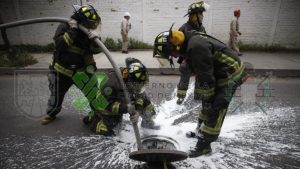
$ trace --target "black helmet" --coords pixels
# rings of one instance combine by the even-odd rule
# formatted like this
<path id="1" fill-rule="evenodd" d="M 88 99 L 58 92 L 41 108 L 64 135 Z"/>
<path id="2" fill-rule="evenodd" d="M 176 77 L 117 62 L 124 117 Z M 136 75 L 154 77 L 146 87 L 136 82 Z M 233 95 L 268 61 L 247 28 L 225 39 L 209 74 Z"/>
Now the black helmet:
<path id="1" fill-rule="evenodd" d="M 78 17 L 80 25 L 81 24 L 87 28 L 92 29 L 98 28 L 97 27 L 101 21 L 101 19 L 100 17 L 93 6 L 91 5 L 84 5 L 77 9 L 74 5 L 75 11 L 75 13 Z"/>
<path id="2" fill-rule="evenodd" d="M 169 59 L 170 54 L 172 49 L 172 45 L 170 41 L 171 37 L 170 36 L 171 32 L 169 31 L 165 31 L 157 35 L 156 39 L 155 37 L 154 46 L 153 57 L 164 59 Z"/>
<path id="3" fill-rule="evenodd" d="M 156 39 L 155 37 L 154 46 L 153 57 L 157 58 L 159 63 L 162 65 L 165 65 L 168 61 L 170 64 L 172 68 L 174 66 L 173 62 L 172 57 L 170 57 L 172 50 L 176 49 L 176 46 L 171 43 L 172 33 L 172 29 L 174 25 L 174 22 L 168 31 L 165 31 L 157 35 Z"/>
<path id="4" fill-rule="evenodd" d="M 201 13 L 205 11 L 206 11 L 205 6 L 205 5 L 204 1 L 198 1 L 200 2 L 193 3 L 189 6 L 187 14 L 184 16 L 193 14 L 197 13 Z"/>
<path id="5" fill-rule="evenodd" d="M 149 77 L 148 76 L 147 68 L 137 59 L 133 58 L 126 58 L 126 67 L 128 71 L 128 76 L 127 80 L 130 82 L 139 83 L 143 83 L 147 82 Z"/>

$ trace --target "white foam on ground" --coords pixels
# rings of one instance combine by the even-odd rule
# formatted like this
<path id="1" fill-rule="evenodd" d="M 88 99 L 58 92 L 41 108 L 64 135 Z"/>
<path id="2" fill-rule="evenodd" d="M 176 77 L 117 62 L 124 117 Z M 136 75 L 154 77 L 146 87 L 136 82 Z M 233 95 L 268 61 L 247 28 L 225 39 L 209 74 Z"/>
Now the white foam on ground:
<path id="1" fill-rule="evenodd" d="M 247 130 L 260 125 L 270 118 L 261 111 L 256 112 L 252 111 L 246 111 L 240 114 L 227 115 L 224 122 L 221 133 L 218 141 L 212 143 L 213 154 L 208 155 L 195 158 L 190 158 L 185 161 L 189 164 L 187 167 L 182 167 L 181 162 L 179 162 L 177 168 L 232 168 L 240 167 L 245 168 L 270 167 L 270 164 L 266 162 L 257 163 L 257 161 L 253 155 L 256 154 L 266 154 L 275 155 L 280 153 L 284 149 L 288 149 L 295 148 L 295 145 L 288 145 L 275 142 L 258 141 L 258 145 L 268 150 L 264 150 L 253 148 L 238 146 L 230 146 L 230 141 L 238 141 L 242 138 L 236 136 L 242 134 Z M 197 140 L 193 138 L 188 138 L 185 136 L 186 132 L 195 130 L 197 123 L 187 122 L 181 123 L 177 125 L 172 125 L 175 119 L 177 119 L 182 116 L 186 115 L 186 113 L 179 114 L 178 112 L 188 112 L 185 106 L 176 104 L 177 99 L 173 92 L 173 98 L 168 101 L 164 101 L 157 109 L 157 116 L 155 119 L 156 124 L 160 125 L 161 129 L 157 131 L 140 128 L 141 136 L 156 135 L 161 135 L 170 137 L 176 140 L 179 144 L 181 150 L 186 152 L 191 148 L 195 146 Z M 267 111 L 268 114 L 283 114 L 281 113 L 291 111 L 291 108 L 282 108 L 280 109 L 275 109 Z M 245 137 L 244 142 L 254 142 L 257 140 L 250 140 Z M 193 91 L 189 90 L 187 95 L 191 95 Z M 238 164 L 230 164 L 235 162 L 233 161 L 238 161 Z M 248 160 L 244 162 L 243 158 Z M 256 132 L 264 132 L 262 131 L 253 131 Z"/>
<path id="2" fill-rule="evenodd" d="M 246 111 L 239 114 L 228 114 L 225 119 L 220 136 L 219 140 L 212 144 L 213 153 L 209 155 L 203 156 L 196 158 L 190 158 L 182 162 L 175 163 L 176 168 L 185 169 L 190 169 L 209 168 L 213 169 L 240 168 L 278 168 L 276 162 L 273 166 L 272 161 L 264 160 L 279 155 L 283 158 L 288 155 L 290 159 L 299 160 L 300 154 L 300 150 L 296 142 L 283 144 L 280 139 L 286 135 L 281 136 L 275 135 L 272 130 L 262 126 L 272 119 L 276 122 L 284 120 L 288 121 L 297 120 L 296 112 L 299 112 L 299 106 L 295 112 L 291 107 L 283 107 L 266 110 L 267 115 L 262 112 L 256 112 Z M 124 125 L 118 136 L 113 138 L 108 138 L 95 135 L 80 137 L 76 136 L 55 138 L 46 136 L 40 138 L 26 139 L 25 143 L 16 144 L 14 139 L 18 140 L 17 135 L 10 138 L 2 138 L 7 144 L 0 145 L 0 149 L 8 150 L 14 152 L 14 156 L 9 156 L 6 151 L 4 162 L 10 168 L 54 168 L 58 166 L 64 166 L 68 168 L 133 168 L 138 162 L 133 161 L 128 158 L 129 153 L 136 150 L 134 146 L 135 138 L 131 124 L 130 124 L 128 115 L 124 115 Z M 140 131 L 142 137 L 155 134 L 171 137 L 179 143 L 179 150 L 187 151 L 196 144 L 196 139 L 186 137 L 184 133 L 195 129 L 197 123 L 188 122 L 180 123 L 176 125 L 172 125 L 175 119 L 187 114 L 178 112 L 184 112 L 193 111 L 188 109 L 183 105 L 176 105 L 175 90 L 172 99 L 161 103 L 156 109 L 157 111 L 156 123 L 161 126 L 161 130 L 150 130 L 139 127 Z M 30 154 L 22 154 L 21 150 L 27 147 L 31 147 Z M 253 138 L 256 133 L 263 133 L 267 137 L 257 138 Z M 64 165 L 70 158 L 75 162 L 71 165 L 67 166 Z M 296 132 L 289 134 L 295 137 L 299 137 Z M 188 96 L 192 95 L 192 90 L 188 90 Z M 274 140 L 267 140 L 268 136 Z M 252 130 L 257 127 L 260 130 Z M 235 145 L 236 141 L 241 144 Z"/>

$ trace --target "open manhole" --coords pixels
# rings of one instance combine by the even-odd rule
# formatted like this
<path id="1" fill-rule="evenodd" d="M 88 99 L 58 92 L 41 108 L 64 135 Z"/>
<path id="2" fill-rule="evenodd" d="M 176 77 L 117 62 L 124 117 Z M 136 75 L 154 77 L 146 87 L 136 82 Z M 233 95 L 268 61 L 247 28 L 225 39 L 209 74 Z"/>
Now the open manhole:
<path id="1" fill-rule="evenodd" d="M 141 139 L 142 145 L 142 149 L 130 153 L 129 158 L 133 159 L 134 160 L 146 162 L 151 163 L 160 163 L 162 162 L 167 163 L 177 161 L 185 160 L 187 157 L 187 153 L 182 151 L 179 151 L 179 145 L 177 141 L 169 137 L 164 136 L 152 135 L 148 136 Z"/>

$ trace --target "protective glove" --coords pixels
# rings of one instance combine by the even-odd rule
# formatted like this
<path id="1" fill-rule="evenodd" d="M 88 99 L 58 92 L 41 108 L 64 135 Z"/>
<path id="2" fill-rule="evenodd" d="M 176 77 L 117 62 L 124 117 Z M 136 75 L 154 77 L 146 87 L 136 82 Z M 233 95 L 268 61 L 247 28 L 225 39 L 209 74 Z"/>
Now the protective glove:
<path id="1" fill-rule="evenodd" d="M 185 98 L 178 98 L 177 102 L 175 102 L 179 105 L 181 105 L 183 103 L 184 99 Z"/>
<path id="2" fill-rule="evenodd" d="M 139 118 L 139 113 L 135 110 L 134 106 L 130 105 L 132 104 L 127 104 L 127 110 L 130 115 L 130 121 L 133 123 L 137 123 Z"/>
<path id="3" fill-rule="evenodd" d="M 97 36 L 94 32 L 90 31 L 88 33 L 88 38 L 91 39 L 99 38 L 98 35 Z"/>
<path id="4" fill-rule="evenodd" d="M 72 19 L 68 22 L 68 23 L 70 27 L 70 28 L 74 29 L 78 29 L 78 24 L 76 20 Z"/>
<path id="5" fill-rule="evenodd" d="M 134 112 L 130 114 L 130 121 L 133 123 L 137 123 L 139 119 L 139 115 L 138 111 L 134 111 Z"/>

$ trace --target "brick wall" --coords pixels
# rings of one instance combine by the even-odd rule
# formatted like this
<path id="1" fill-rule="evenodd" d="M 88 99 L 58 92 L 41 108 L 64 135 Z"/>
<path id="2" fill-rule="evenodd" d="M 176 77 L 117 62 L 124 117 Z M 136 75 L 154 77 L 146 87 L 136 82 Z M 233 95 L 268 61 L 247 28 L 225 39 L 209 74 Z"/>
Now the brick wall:
<path id="1" fill-rule="evenodd" d="M 211 5 L 209 11 L 204 13 L 204 25 L 208 33 L 216 37 L 225 42 L 228 40 L 229 23 L 233 16 L 232 11 L 236 8 L 241 8 L 240 28 L 242 33 L 241 40 L 245 43 L 272 44 L 278 44 L 289 47 L 300 47 L 300 0 L 204 0 Z M 132 26 L 130 33 L 130 37 L 149 43 L 153 43 L 155 37 L 160 31 L 168 30 L 172 23 L 175 22 L 175 28 L 178 28 L 188 19 L 183 17 L 187 10 L 188 5 L 197 0 L 99 0 L 82 0 L 83 3 L 92 3 L 98 10 L 101 16 L 103 23 L 101 34 L 103 38 L 107 37 L 111 37 L 115 39 L 121 38 L 120 33 L 120 23 L 123 17 L 124 11 L 129 11 L 132 16 L 131 20 Z M 0 0 L 0 14 L 5 22 L 36 17 L 55 16 L 68 18 L 72 13 L 73 9 L 71 5 L 79 3 L 81 0 L 71 0 L 67 1 L 61 0 Z M 8 29 L 8 35 L 12 43 L 17 44 L 47 44 L 52 42 L 52 38 L 58 23 L 45 23 L 34 25 Z M 0 43 L 3 43 L 1 38 Z"/>

